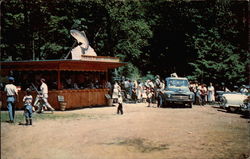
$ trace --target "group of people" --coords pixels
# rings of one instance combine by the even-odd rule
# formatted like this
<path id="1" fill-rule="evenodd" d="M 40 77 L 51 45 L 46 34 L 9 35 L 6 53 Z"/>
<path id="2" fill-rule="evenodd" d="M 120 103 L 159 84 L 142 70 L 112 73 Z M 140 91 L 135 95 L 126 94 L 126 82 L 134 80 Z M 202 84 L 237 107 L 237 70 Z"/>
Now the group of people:
<path id="1" fill-rule="evenodd" d="M 160 79 L 160 75 L 156 75 L 154 80 L 149 79 L 144 82 L 140 81 L 125 79 L 121 81 L 117 81 L 112 85 L 108 81 L 103 84 L 105 88 L 109 88 L 114 103 L 118 103 L 117 114 L 123 114 L 123 101 L 127 102 L 132 101 L 135 103 L 141 102 L 148 103 L 147 107 L 150 107 L 152 103 L 157 103 L 157 107 L 162 107 L 163 101 L 161 94 L 165 87 L 165 81 Z M 23 99 L 24 107 L 24 114 L 26 121 L 25 125 L 32 125 L 32 114 L 34 111 L 34 106 L 38 106 L 38 109 L 34 112 L 42 112 L 44 108 L 52 111 L 56 110 L 49 104 L 48 99 L 48 87 L 43 77 L 40 81 L 40 92 L 35 88 L 38 94 L 37 98 L 36 98 L 33 106 L 32 107 L 33 99 L 31 93 L 31 89 L 29 88 L 26 89 L 26 94 Z M 204 106 L 207 103 L 211 103 L 215 102 L 215 88 L 211 82 L 208 87 L 206 84 L 199 84 L 196 82 L 190 83 L 190 89 L 195 95 L 195 104 L 202 105 Z M 9 113 L 10 123 L 13 123 L 15 118 L 15 103 L 18 98 L 18 93 L 17 88 L 14 84 L 14 80 L 13 76 L 8 78 L 9 81 L 6 85 L 4 89 L 7 95 L 7 108 Z M 240 91 L 243 92 L 247 91 L 247 89 L 241 88 Z M 225 86 L 225 91 L 229 91 Z M 68 82 L 69 84 L 72 82 Z"/>
<path id="2" fill-rule="evenodd" d="M 197 82 L 191 82 L 190 86 L 190 90 L 195 93 L 195 104 L 204 106 L 206 104 L 211 104 L 215 102 L 216 100 L 216 93 L 215 88 L 211 82 L 210 82 L 208 87 L 206 84 L 200 84 Z M 244 84 L 241 88 L 239 88 L 235 86 L 235 91 L 242 93 L 247 93 L 248 91 L 248 90 Z M 217 85 L 216 89 L 217 89 L 224 92 L 231 92 L 224 84 L 223 82 L 222 84 L 219 88 Z M 218 98 L 217 100 L 219 100 Z"/>
<path id="3" fill-rule="evenodd" d="M 62 85 L 63 89 L 93 89 L 106 88 L 104 80 L 100 81 L 98 79 L 92 80 L 87 80 L 87 78 L 84 82 L 78 83 L 80 82 L 73 82 L 72 78 L 66 78 L 66 80 L 62 82 Z"/>
<path id="4" fill-rule="evenodd" d="M 15 121 L 15 103 L 18 102 L 18 92 L 17 88 L 14 84 L 14 80 L 13 76 L 8 78 L 8 82 L 5 86 L 4 91 L 6 92 L 7 98 L 7 107 L 9 115 L 10 123 L 14 123 Z M 32 118 L 33 110 L 34 110 L 32 105 L 33 99 L 32 95 L 31 94 L 31 89 L 29 88 L 26 89 L 26 94 L 23 98 L 24 107 L 24 111 L 25 121 L 26 121 L 25 125 L 32 125 Z M 48 108 L 53 112 L 55 109 L 49 104 L 48 99 L 48 87 L 46 83 L 45 84 L 45 79 L 42 78 L 40 81 L 40 92 L 38 92 L 40 97 L 39 96 L 40 99 L 37 98 L 34 104 L 38 102 L 38 100 L 41 100 L 42 101 L 41 105 L 38 106 L 38 111 L 41 111 L 43 108 L 44 107 Z"/>
<path id="5" fill-rule="evenodd" d="M 207 85 L 205 84 L 191 83 L 190 85 L 190 89 L 193 93 L 194 91 L 195 97 L 195 104 L 201 105 L 203 106 L 207 103 L 211 103 L 215 102 L 215 89 L 212 83 L 211 82 L 207 88 Z"/>
<path id="6" fill-rule="evenodd" d="M 154 80 L 149 79 L 144 82 L 134 80 L 134 81 L 129 80 L 127 79 L 120 81 L 121 82 L 115 81 L 115 82 L 112 89 L 112 98 L 114 101 L 114 103 L 118 103 L 119 105 L 118 110 L 122 110 L 122 106 L 121 101 L 125 100 L 126 102 L 131 101 L 135 103 L 139 103 L 141 102 L 148 103 L 148 107 L 150 107 L 152 103 L 156 102 L 158 107 L 161 107 L 162 103 L 162 100 L 160 94 L 161 90 L 165 90 L 165 82 L 164 80 L 160 80 L 160 76 L 158 75 L 157 74 Z M 121 111 L 117 111 L 118 114 Z"/>

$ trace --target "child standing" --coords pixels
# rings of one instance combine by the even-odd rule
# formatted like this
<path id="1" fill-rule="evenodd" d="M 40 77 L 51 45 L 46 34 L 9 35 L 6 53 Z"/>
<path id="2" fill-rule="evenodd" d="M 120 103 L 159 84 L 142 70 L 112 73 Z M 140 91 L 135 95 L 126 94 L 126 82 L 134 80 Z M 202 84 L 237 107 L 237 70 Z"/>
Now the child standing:
<path id="1" fill-rule="evenodd" d="M 147 98 L 148 106 L 146 107 L 150 107 L 150 105 L 152 102 L 153 94 L 154 96 L 153 90 L 149 89 L 147 89 L 146 95 L 147 93 Z"/>
<path id="2" fill-rule="evenodd" d="M 120 111 L 121 115 L 123 115 L 123 104 L 122 106 L 123 101 L 122 97 L 119 93 L 118 98 L 118 104 L 117 113 L 118 115 Z"/>
<path id="3" fill-rule="evenodd" d="M 33 98 L 31 94 L 31 91 L 28 87 L 26 90 L 26 94 L 23 99 L 24 105 L 24 114 L 26 121 L 25 125 L 32 125 L 32 102 Z"/>

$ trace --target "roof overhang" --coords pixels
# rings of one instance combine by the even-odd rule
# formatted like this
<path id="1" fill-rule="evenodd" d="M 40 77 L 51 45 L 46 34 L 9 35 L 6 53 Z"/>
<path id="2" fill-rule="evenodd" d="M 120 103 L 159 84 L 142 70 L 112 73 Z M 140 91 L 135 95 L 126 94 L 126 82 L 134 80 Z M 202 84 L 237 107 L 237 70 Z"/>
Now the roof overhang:
<path id="1" fill-rule="evenodd" d="M 108 61 L 102 60 L 94 60 L 90 61 L 84 60 L 86 61 L 80 60 L 63 60 L 59 59 L 61 60 L 55 60 L 35 61 L 22 61 L 0 62 L 1 70 L 8 71 L 8 70 L 19 71 L 91 71 L 106 72 L 107 70 L 116 68 L 122 66 L 126 65 L 126 63 L 122 62 L 117 62 L 117 60 L 113 62 L 112 60 Z"/>

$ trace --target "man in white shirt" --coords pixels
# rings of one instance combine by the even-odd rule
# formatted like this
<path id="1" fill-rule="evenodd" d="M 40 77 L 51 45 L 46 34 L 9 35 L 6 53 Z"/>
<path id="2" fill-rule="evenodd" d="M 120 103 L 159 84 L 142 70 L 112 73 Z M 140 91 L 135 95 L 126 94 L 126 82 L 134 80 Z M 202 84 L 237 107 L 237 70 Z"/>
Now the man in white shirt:
<path id="1" fill-rule="evenodd" d="M 6 92 L 7 96 L 7 106 L 9 114 L 10 122 L 10 123 L 14 123 L 15 113 L 15 103 L 16 99 L 18 102 L 18 92 L 17 87 L 13 84 L 14 82 L 14 78 L 12 77 L 10 77 L 8 78 L 9 82 L 5 87 L 4 91 Z"/>
<path id="2" fill-rule="evenodd" d="M 48 87 L 46 83 L 45 84 L 45 79 L 42 78 L 40 81 L 41 81 L 41 84 L 40 89 L 42 94 L 42 98 L 44 102 L 46 107 L 50 109 L 52 112 L 52 114 L 55 109 L 48 103 Z"/>

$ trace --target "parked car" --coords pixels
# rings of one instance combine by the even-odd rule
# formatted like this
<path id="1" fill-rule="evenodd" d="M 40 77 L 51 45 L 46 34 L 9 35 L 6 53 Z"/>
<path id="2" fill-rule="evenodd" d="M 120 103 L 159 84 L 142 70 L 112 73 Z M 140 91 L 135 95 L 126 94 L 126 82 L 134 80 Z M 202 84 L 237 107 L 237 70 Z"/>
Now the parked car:
<path id="1" fill-rule="evenodd" d="M 231 112 L 235 112 L 239 110 L 240 110 L 242 104 L 243 106 L 244 102 L 243 101 L 248 97 L 247 95 L 243 93 L 233 92 L 225 92 L 227 93 L 223 93 L 221 96 L 220 102 L 220 106 L 227 110 L 227 111 Z"/>
<path id="2" fill-rule="evenodd" d="M 165 90 L 162 91 L 161 94 L 163 102 L 163 105 L 168 106 L 171 104 L 181 104 L 188 105 L 189 108 L 192 108 L 194 100 L 194 93 L 190 91 L 189 86 L 189 82 L 187 78 L 175 77 L 167 77 L 166 80 L 166 86 Z"/>

